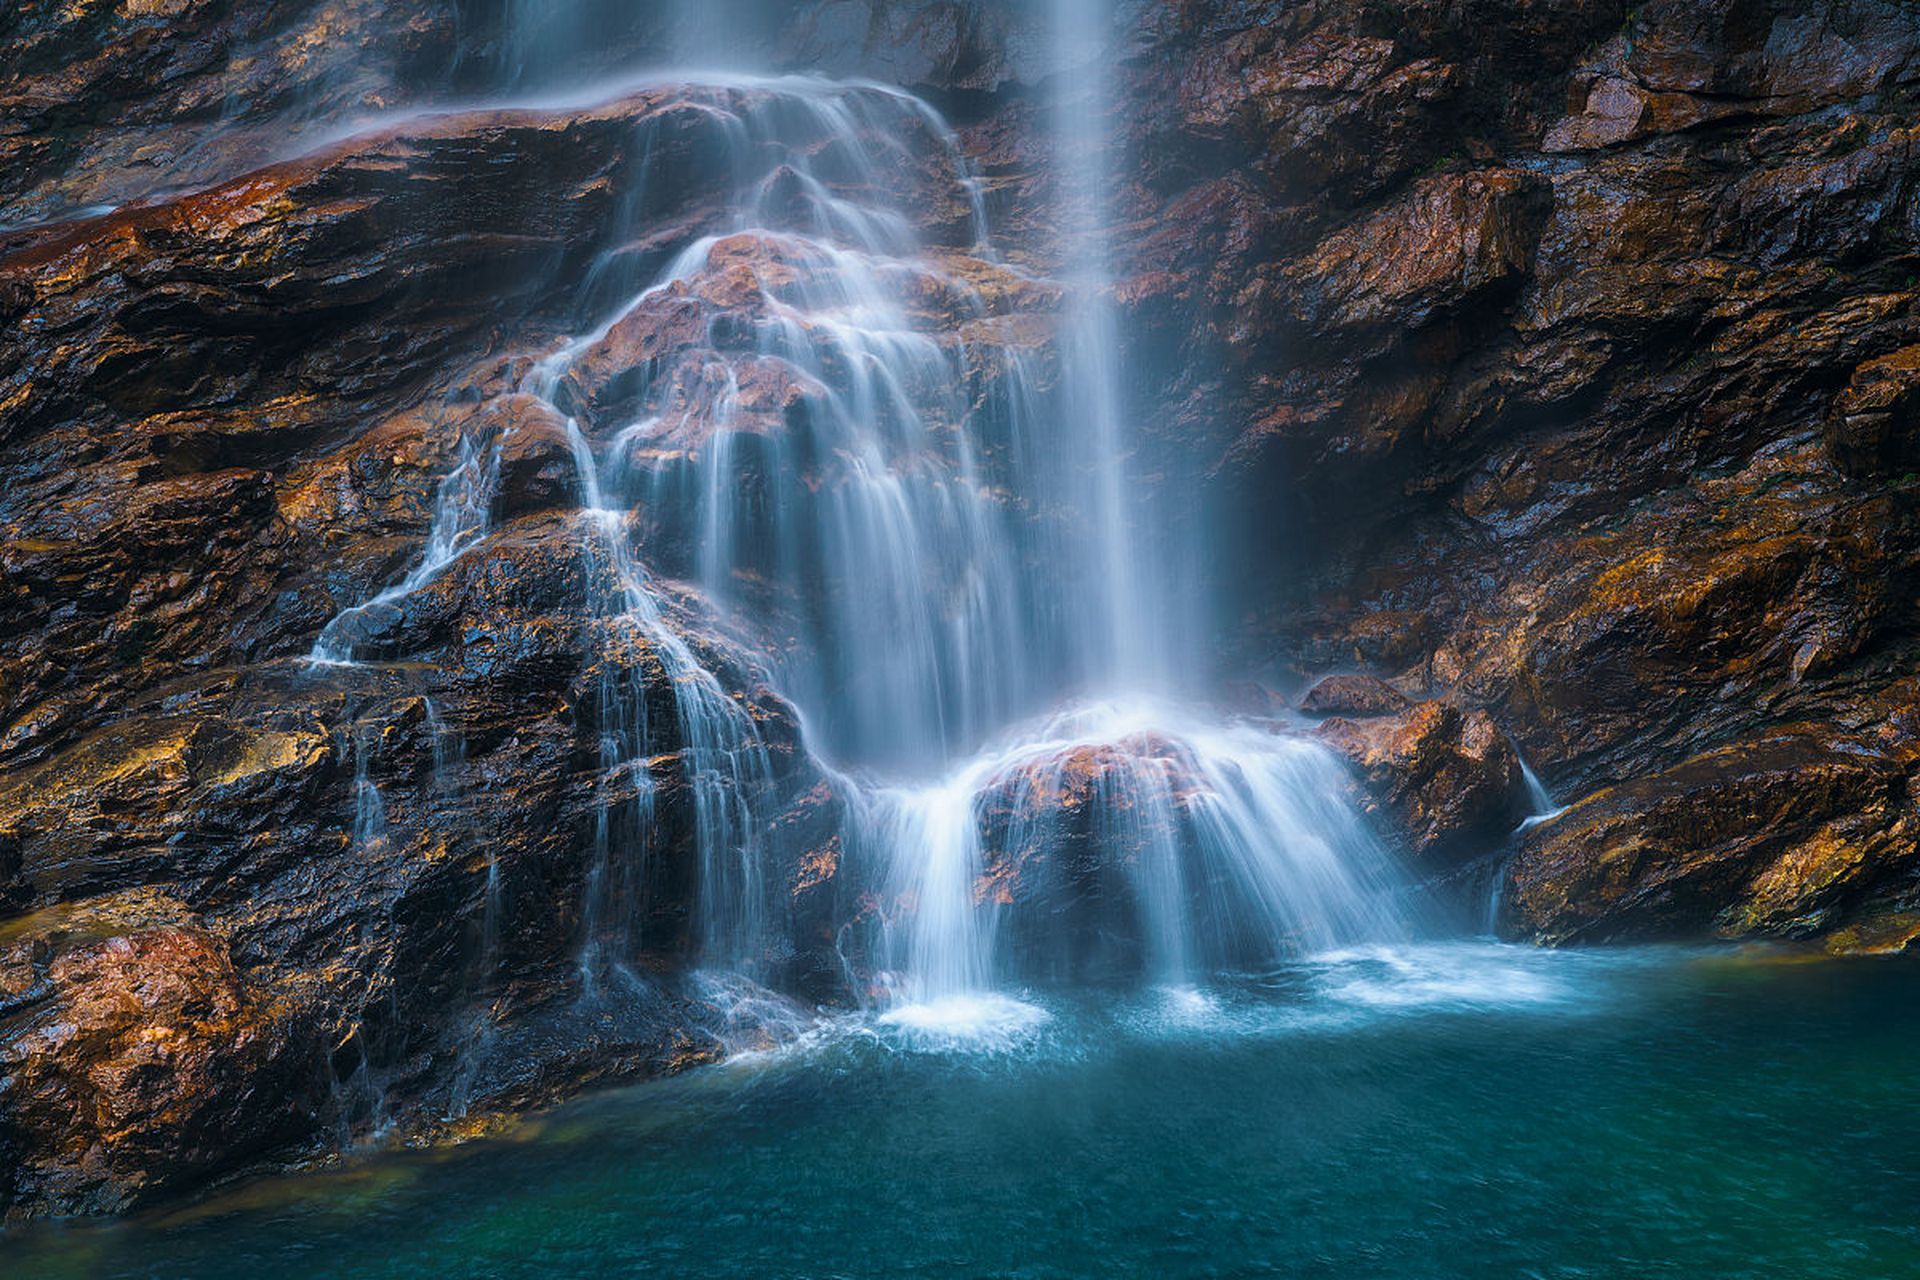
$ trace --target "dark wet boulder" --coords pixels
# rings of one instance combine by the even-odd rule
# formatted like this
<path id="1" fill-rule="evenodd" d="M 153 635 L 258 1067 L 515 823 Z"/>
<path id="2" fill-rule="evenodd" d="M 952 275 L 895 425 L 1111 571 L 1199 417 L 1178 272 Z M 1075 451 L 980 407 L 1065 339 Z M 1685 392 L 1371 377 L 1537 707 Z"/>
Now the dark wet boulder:
<path id="1" fill-rule="evenodd" d="M 1187 800 L 1200 785 L 1185 747 L 1158 735 L 1138 735 L 1110 743 L 1081 745 L 1023 762 L 991 782 L 976 811 L 985 862 L 973 890 L 975 901 L 996 906 L 1021 971 L 1026 975 L 1086 979 L 1140 974 L 1148 967 L 1151 942 L 1145 898 L 1147 878 L 1176 867 L 1191 839 Z"/>
<path id="2" fill-rule="evenodd" d="M 1316 682 L 1300 700 L 1300 710 L 1309 716 L 1322 717 L 1334 716 L 1363 717 L 1392 714 L 1407 709 L 1411 702 L 1406 696 L 1376 677 L 1359 674 L 1327 676 Z"/>
<path id="3" fill-rule="evenodd" d="M 1827 934 L 1887 910 L 1912 910 L 1920 858 L 1920 811 L 1915 804 L 1912 755 L 1824 725 L 1797 725 L 1771 730 L 1703 752 L 1666 771 L 1599 790 L 1528 834 L 1506 872 L 1504 928 L 1516 935 L 1551 943 L 1702 936 L 1805 936 Z"/>
<path id="4" fill-rule="evenodd" d="M 315 1028 L 302 1020 L 296 998 L 254 985 L 236 968 L 225 940 L 160 893 L 132 891 L 50 909 L 9 923 L 0 937 L 0 1149 L 5 1155 L 0 1197 L 10 1212 L 84 1213 L 120 1210 L 196 1186 L 316 1132 L 326 1095 Z"/>
<path id="5" fill-rule="evenodd" d="M 1517 755 L 1487 713 L 1481 710 L 1463 710 L 1445 701 L 1408 704 L 1363 718 L 1334 717 L 1319 724 L 1315 736 L 1353 763 L 1368 801 L 1416 860 L 1439 865 L 1489 852 L 1499 845 L 1528 813 L 1528 792 Z"/>

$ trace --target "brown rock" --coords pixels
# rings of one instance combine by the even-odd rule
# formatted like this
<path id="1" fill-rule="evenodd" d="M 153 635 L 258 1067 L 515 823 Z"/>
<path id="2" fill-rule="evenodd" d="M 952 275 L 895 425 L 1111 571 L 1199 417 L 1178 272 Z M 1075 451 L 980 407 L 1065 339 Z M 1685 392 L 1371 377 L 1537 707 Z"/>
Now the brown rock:
<path id="1" fill-rule="evenodd" d="M 1537 756 L 1557 769 L 1644 769 L 1648 750 L 1669 751 L 1666 734 L 1678 733 L 1680 752 L 1659 759 L 1663 766 L 1736 729 L 1760 698 L 1787 705 L 1820 697 L 1823 681 L 1871 648 L 1897 615 L 1899 594 L 1916 571 L 1906 504 L 1893 496 L 1854 495 L 1835 487 L 1816 450 L 1805 447 L 1756 460 L 1748 469 L 1642 504 L 1629 518 L 1580 538 L 1547 541 L 1536 585 L 1517 590 L 1501 607 L 1459 629 L 1458 677 L 1484 699 L 1508 698 L 1555 726 L 1535 744 Z"/>
<path id="2" fill-rule="evenodd" d="M 1292 191 L 1327 191 L 1339 198 L 1359 201 L 1404 177 L 1445 131 L 1447 108 L 1458 94 L 1459 67 L 1433 57 L 1408 57 L 1409 49 L 1391 39 L 1354 31 L 1341 22 L 1328 22 L 1290 40 L 1278 25 L 1265 21 L 1205 45 L 1180 77 L 1177 100 L 1182 128 L 1205 137 L 1237 132 L 1263 153 L 1264 165 Z"/>
<path id="3" fill-rule="evenodd" d="M 1517 934 L 1552 943 L 1703 934 L 1793 936 L 1832 932 L 1879 890 L 1899 891 L 1920 858 L 1920 822 L 1910 790 L 1910 763 L 1827 726 L 1805 725 L 1768 731 L 1700 754 L 1667 771 L 1596 792 L 1527 836 L 1507 872 L 1506 927 Z"/>
<path id="4" fill-rule="evenodd" d="M 134 892 L 51 910 L 7 925 L 0 947 L 0 1131 L 5 1152 L 4 1199 L 16 1209 L 66 1213 L 118 1210 L 199 1183 L 312 1131 L 323 1091 L 320 1046 L 305 1034 L 289 1002 L 251 988 L 233 965 L 226 944 L 161 896 Z"/>
<path id="5" fill-rule="evenodd" d="M 1061 754 L 1034 760 L 996 780 L 977 808 L 986 863 L 973 891 L 977 903 L 997 905 L 1012 947 L 1032 970 L 1056 969 L 1061 977 L 1108 977 L 1142 972 L 1149 948 L 1137 878 L 1145 860 L 1157 855 L 1179 858 L 1190 840 L 1184 803 L 1195 785 L 1189 760 L 1178 744 L 1152 735 L 1139 735 L 1110 743 L 1078 746 Z"/>
<path id="6" fill-rule="evenodd" d="M 1489 170 L 1422 179 L 1405 196 L 1365 221 L 1333 235 L 1288 271 L 1298 292 L 1297 310 L 1301 321 L 1323 334 L 1389 324 L 1399 328 L 1417 328 L 1444 311 L 1458 308 L 1520 278 L 1526 269 L 1548 205 L 1548 188 L 1532 175 L 1514 170 Z"/>
<path id="7" fill-rule="evenodd" d="M 0 135 L 0 201 L 14 221 L 41 221 L 90 206 L 111 206 L 209 184 L 270 161 L 325 131 L 328 120 L 393 104 L 421 87 L 396 83 L 406 76 L 436 79 L 447 73 L 458 56 L 453 6 L 429 4 L 401 12 L 372 0 L 293 0 L 264 8 L 206 0 L 137 0 L 127 3 L 40 4 L 31 1 L 9 16 L 7 61 L 0 68 L 0 115 L 9 125 Z"/>
<path id="8" fill-rule="evenodd" d="M 1378 715 L 1359 721 L 1336 717 L 1322 722 L 1314 732 L 1319 739 L 1353 762 L 1362 777 L 1370 808 L 1381 813 L 1402 836 L 1415 858 L 1440 864 L 1489 852 L 1527 815 L 1528 793 L 1514 750 L 1483 710 L 1464 712 L 1449 703 L 1430 701 L 1411 705 L 1395 716 Z"/>
<path id="9" fill-rule="evenodd" d="M 565 422 L 547 403 L 533 396 L 521 394 L 488 403 L 476 417 L 477 421 L 470 427 L 481 441 L 497 441 L 499 474 L 495 510 L 502 517 L 567 505 L 577 500 L 581 482 Z"/>
<path id="10" fill-rule="evenodd" d="M 1300 711 L 1312 716 L 1352 716 L 1365 717 L 1391 714 L 1406 710 L 1410 705 L 1409 699 L 1377 677 L 1355 674 L 1329 676 L 1317 681 L 1301 700 Z"/>
<path id="11" fill-rule="evenodd" d="M 1920 464 L 1920 344 L 1865 362 L 1854 370 L 1849 384 L 1836 398 L 1825 422 L 1825 440 L 1835 463 L 1850 475 L 1869 479 L 1909 471 Z"/>

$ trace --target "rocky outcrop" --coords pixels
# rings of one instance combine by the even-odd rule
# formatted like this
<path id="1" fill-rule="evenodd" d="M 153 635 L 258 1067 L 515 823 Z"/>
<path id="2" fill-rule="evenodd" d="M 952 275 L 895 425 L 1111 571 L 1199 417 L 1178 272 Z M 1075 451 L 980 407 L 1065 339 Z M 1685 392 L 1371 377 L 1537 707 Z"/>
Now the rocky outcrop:
<path id="1" fill-rule="evenodd" d="M 406 124 L 180 198 L 26 234 L 0 262 L 10 319 L 0 350 L 4 596 L 0 598 L 0 896 L 10 921 L 0 1128 L 15 1172 L 0 1190 L 11 1212 L 117 1209 L 301 1146 L 541 1101 L 593 1079 L 671 1069 L 715 1056 L 718 1015 L 676 981 L 694 934 L 693 801 L 661 634 L 617 634 L 606 605 L 624 590 L 609 531 L 577 510 L 580 483 L 562 420 L 520 386 L 531 361 L 491 353 L 508 339 L 536 348 L 573 316 L 575 282 L 594 261 L 612 284 L 651 271 L 723 210 L 718 193 L 734 179 L 711 102 L 656 89 L 587 111 L 467 114 Z M 766 759 L 743 803 L 781 817 L 796 864 L 768 870 L 787 929 L 757 967 L 790 989 L 830 994 L 832 793 L 799 746 L 790 711 L 759 682 L 759 658 L 717 631 L 696 593 L 675 587 L 661 620 L 719 674 Z M 400 598 L 359 608 L 421 561 L 442 486 L 471 445 L 499 442 L 498 473 L 454 563 Z M 646 240 L 626 238 L 612 201 L 641 153 L 669 182 L 645 185 Z M 654 726 L 640 774 L 607 764 L 603 742 L 627 707 Z M 611 866 L 595 831 L 643 815 L 650 823 Z M 305 655 L 331 618 L 333 637 L 360 662 L 314 667 Z M 583 958 L 599 947 L 628 965 L 583 993 Z"/>
<path id="2" fill-rule="evenodd" d="M 255 985 L 236 968 L 227 941 L 160 894 L 136 889 L 60 906 L 9 923 L 0 941 L 0 1105 L 7 1119 L 0 1145 L 6 1155 L 3 1191 L 8 1204 L 35 1204 L 63 1213 L 115 1210 L 301 1137 L 324 1092 L 319 1047 L 287 996 Z"/>
<path id="3" fill-rule="evenodd" d="M 1155 876 L 1178 876 L 1193 844 L 1189 803 L 1204 787 L 1183 744 L 1145 733 L 1108 743 L 1084 744 L 1022 762 L 989 784 L 975 810 L 985 862 L 973 890 L 976 901 L 994 906 L 1024 972 L 1066 980 L 1104 980 L 1138 975 L 1150 969 L 1152 936 L 1146 890 Z"/>
<path id="4" fill-rule="evenodd" d="M 1406 710 L 1411 704 L 1407 696 L 1377 677 L 1357 674 L 1339 674 L 1325 677 L 1317 681 L 1300 700 L 1300 711 L 1312 717 L 1347 716 L 1367 717 L 1385 715 Z"/>
<path id="5" fill-rule="evenodd" d="M 1440 700 L 1394 706 L 1377 697 L 1369 704 L 1351 708 L 1362 719 L 1338 715 L 1319 724 L 1316 736 L 1355 765 L 1372 806 L 1415 860 L 1430 866 L 1469 858 L 1499 848 L 1527 814 L 1530 798 L 1517 755 L 1484 710 L 1464 711 Z"/>
<path id="6" fill-rule="evenodd" d="M 21 1 L 0 20 L 0 205 L 4 226 L 30 224 L 203 186 L 283 155 L 291 138 L 322 140 L 341 117 L 368 114 L 404 101 L 408 87 L 450 76 L 459 58 L 460 3 L 434 0 L 400 14 L 373 0 L 300 0 L 263 7 L 218 0 L 157 0 L 147 3 Z"/>
<path id="7" fill-rule="evenodd" d="M 1865 904 L 1898 910 L 1920 861 L 1911 753 L 1820 725 L 1787 725 L 1702 753 L 1667 771 L 1599 790 L 1529 835 L 1506 871 L 1508 926 L 1540 941 L 1556 943 L 1717 934 L 1801 937 L 1823 934 Z"/>
<path id="8" fill-rule="evenodd" d="M 1910 7 L 1877 0 L 1688 4 L 1508 3 L 1278 6 L 1198 0 L 1142 20 L 1129 69 L 1127 130 L 1149 178 L 1128 193 L 1130 279 L 1117 290 L 1141 349 L 1139 390 L 1167 456 L 1185 459 L 1215 507 L 1239 512 L 1248 554 L 1225 564 L 1222 594 L 1249 602 L 1232 665 L 1284 684 L 1356 667 L 1417 698 L 1452 700 L 1516 743 L 1572 812 L 1530 832 L 1514 863 L 1508 928 L 1543 940 L 1714 933 L 1879 938 L 1920 899 L 1901 802 L 1863 801 L 1846 838 L 1859 868 L 1829 872 L 1811 907 L 1763 874 L 1800 839 L 1754 831 L 1744 852 L 1666 826 L 1717 754 L 1802 724 L 1832 727 L 1797 739 L 1808 776 L 1857 767 L 1850 741 L 1903 733 L 1916 587 L 1909 413 L 1920 195 L 1907 176 L 1920 24 Z M 1385 719 L 1331 733 L 1359 763 L 1419 758 Z"/>

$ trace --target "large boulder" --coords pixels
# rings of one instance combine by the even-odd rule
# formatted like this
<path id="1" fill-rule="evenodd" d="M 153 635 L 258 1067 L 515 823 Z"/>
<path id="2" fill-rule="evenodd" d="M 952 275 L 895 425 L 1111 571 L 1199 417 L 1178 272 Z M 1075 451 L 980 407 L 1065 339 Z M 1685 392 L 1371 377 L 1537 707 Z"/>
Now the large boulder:
<path id="1" fill-rule="evenodd" d="M 1464 710 L 1443 700 L 1406 704 L 1375 704 L 1377 714 L 1328 718 L 1315 729 L 1317 737 L 1352 762 L 1360 775 L 1367 801 L 1417 861 L 1439 866 L 1492 851 L 1528 814 L 1529 795 L 1520 762 L 1511 745 L 1483 709 Z"/>
<path id="2" fill-rule="evenodd" d="M 5 1153 L 0 1193 L 10 1212 L 82 1213 L 119 1210 L 195 1184 L 315 1133 L 326 1095 L 320 1048 L 292 998 L 255 986 L 236 968 L 225 940 L 160 893 L 126 891 L 41 912 L 9 924 L 0 943 L 0 1150 Z"/>

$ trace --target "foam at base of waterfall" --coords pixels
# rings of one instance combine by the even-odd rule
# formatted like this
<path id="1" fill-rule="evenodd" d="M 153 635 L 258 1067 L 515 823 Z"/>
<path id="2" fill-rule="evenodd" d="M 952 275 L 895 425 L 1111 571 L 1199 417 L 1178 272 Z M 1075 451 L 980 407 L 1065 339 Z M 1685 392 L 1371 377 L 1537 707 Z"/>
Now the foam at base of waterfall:
<path id="1" fill-rule="evenodd" d="M 1029 1043 L 1053 1016 L 1041 1007 L 998 992 L 982 991 L 943 995 L 921 1003 L 904 1004 L 888 1009 L 876 1019 L 878 1025 L 893 1032 L 905 1047 L 932 1052 L 1006 1052 Z"/>
<path id="2" fill-rule="evenodd" d="M 1235 963 L 1256 965 L 1335 946 L 1400 940 L 1405 932 L 1389 891 L 1394 879 L 1384 851 L 1340 793 L 1344 778 L 1339 762 L 1319 744 L 1254 725 L 1210 721 L 1181 706 L 1146 700 L 1081 703 L 1026 726 L 931 785 L 873 789 L 858 797 L 855 834 L 899 910 L 881 921 L 875 948 L 880 968 L 893 975 L 903 998 L 919 1003 L 991 987 L 1008 966 L 995 920 L 1012 901 L 982 889 L 994 855 L 983 827 L 983 811 L 996 807 L 1013 815 L 997 840 L 1010 848 L 1051 846 L 1064 835 L 1060 823 L 1086 820 L 1137 905 L 1146 978 L 1173 989 Z M 1078 788 L 1087 793 L 1086 812 L 1060 803 Z M 1224 884 L 1235 890 L 1229 901 L 1216 892 Z"/>
<path id="3" fill-rule="evenodd" d="M 1607 989 L 1609 976 L 1630 964 L 1640 964 L 1651 951 L 1630 956 L 1550 951 L 1532 947 L 1474 939 L 1398 945 L 1369 945 L 1320 953 L 1307 959 L 1315 993 L 1327 1001 L 1377 1013 L 1523 1011 L 1548 1008 L 1565 1009 L 1595 1002 Z"/>
<path id="4" fill-rule="evenodd" d="M 1224 976 L 1201 986 L 1151 987 L 1097 1015 L 1135 1040 L 1280 1038 L 1364 1034 L 1390 1021 L 1463 1017 L 1582 1017 L 1603 1012 L 1649 968 L 1689 957 L 1709 958 L 1713 951 L 1670 949 L 1579 953 L 1473 939 L 1351 947 L 1297 958 L 1257 975 Z"/>

